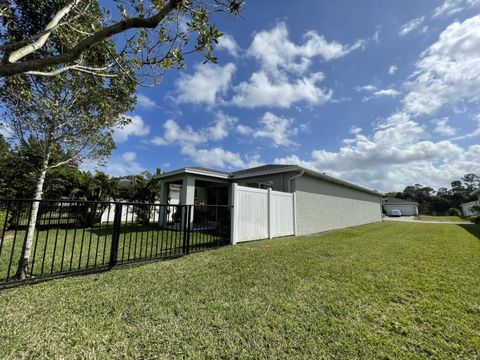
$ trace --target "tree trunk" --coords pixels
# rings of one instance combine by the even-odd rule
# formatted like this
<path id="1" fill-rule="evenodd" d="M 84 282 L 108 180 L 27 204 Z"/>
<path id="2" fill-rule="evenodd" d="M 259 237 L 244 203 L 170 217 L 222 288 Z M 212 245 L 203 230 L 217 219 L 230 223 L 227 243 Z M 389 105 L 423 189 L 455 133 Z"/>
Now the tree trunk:
<path id="1" fill-rule="evenodd" d="M 34 198 L 35 200 L 32 205 L 31 210 L 26 237 L 22 250 L 22 254 L 18 265 L 17 274 L 16 274 L 19 279 L 26 279 L 28 275 L 28 265 L 31 253 L 34 235 L 37 221 L 37 217 L 41 200 L 43 195 L 43 187 L 48 167 L 49 157 L 49 151 L 44 160 L 38 179 Z"/>

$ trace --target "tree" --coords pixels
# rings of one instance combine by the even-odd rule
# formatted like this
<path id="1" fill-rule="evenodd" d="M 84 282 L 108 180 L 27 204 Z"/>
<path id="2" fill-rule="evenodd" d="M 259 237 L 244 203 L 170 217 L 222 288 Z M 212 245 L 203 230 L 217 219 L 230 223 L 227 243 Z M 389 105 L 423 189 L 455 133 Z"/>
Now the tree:
<path id="1" fill-rule="evenodd" d="M 461 204 L 474 200 L 471 195 L 472 191 L 480 186 L 480 177 L 475 174 L 466 174 L 459 180 L 455 180 L 451 182 L 451 188 L 441 187 L 435 192 L 433 188 L 417 184 L 405 187 L 404 192 L 390 192 L 385 195 L 403 199 L 413 200 L 419 203 L 419 211 L 422 213 L 428 213 L 432 212 L 444 214 L 448 212 L 457 213 Z"/>
<path id="2" fill-rule="evenodd" d="M 213 46 L 222 35 L 215 26 L 210 24 L 212 14 L 222 12 L 238 14 L 245 0 L 113 0 L 120 14 L 116 17 L 107 9 L 101 9 L 96 0 L 0 0 L 0 28 L 4 28 L 0 38 L 0 56 L 4 59 L 0 64 L 0 76 L 8 76 L 25 73 L 41 75 L 49 75 L 71 70 L 102 74 L 106 67 L 96 67 L 84 62 L 84 54 L 93 47 L 116 35 L 124 34 L 124 39 L 118 41 L 123 48 L 118 55 L 110 51 L 110 60 L 113 65 L 121 58 L 127 58 L 130 66 L 139 69 L 144 66 L 149 66 L 151 74 L 160 73 L 172 67 L 184 67 L 184 54 L 199 52 L 209 61 L 217 62 L 213 52 Z"/>
<path id="3" fill-rule="evenodd" d="M 71 193 L 71 199 L 83 200 L 76 204 L 76 217 L 81 226 L 92 226 L 97 222 L 101 221 L 101 217 L 105 210 L 109 205 L 108 201 L 116 200 L 115 199 L 118 193 L 118 180 L 110 177 L 102 172 L 97 172 L 94 176 L 88 172 L 82 173 L 76 187 Z M 85 200 L 91 201 L 95 201 L 95 203 L 86 203 Z"/>
<path id="4" fill-rule="evenodd" d="M 94 175 L 88 172 L 81 173 L 81 175 L 78 183 L 75 189 L 70 193 L 70 197 L 73 199 L 104 202 L 115 200 L 118 196 L 118 180 L 114 178 L 111 178 L 103 172 L 98 172 Z"/>
<path id="5" fill-rule="evenodd" d="M 0 135 L 0 157 L 3 157 L 7 155 L 10 149 L 8 144 L 3 135 L 1 133 Z"/>
<path id="6" fill-rule="evenodd" d="M 127 120 L 120 115 L 132 109 L 135 84 L 114 67 L 107 70 L 114 76 L 109 78 L 101 78 L 82 72 L 69 71 L 59 76 L 51 77 L 17 76 L 5 79 L 0 98 L 4 104 L 7 126 L 12 134 L 12 142 L 36 155 L 36 159 L 29 162 L 34 168 L 36 176 L 34 199 L 25 243 L 18 270 L 18 276 L 24 279 L 27 275 L 27 270 L 39 207 L 39 200 L 43 197 L 44 184 L 48 170 L 84 161 L 89 159 L 98 161 L 109 155 L 114 147 L 112 136 L 114 128 L 126 124 Z M 87 54 L 86 61 L 93 66 L 102 65 L 106 60 L 103 54 L 114 50 L 112 42 L 103 42 L 94 54 Z M 55 159 L 52 155 L 59 152 L 65 155 L 62 159 Z"/>
<path id="7" fill-rule="evenodd" d="M 119 197 L 130 202 L 147 203 L 154 203 L 160 197 L 160 180 L 147 171 L 142 174 L 128 177 L 128 184 L 124 188 L 119 190 Z M 151 210 L 149 206 L 142 205 L 138 206 L 134 205 L 131 210 L 137 215 L 138 222 L 146 224 L 149 222 L 151 214 Z M 157 169 L 157 174 L 159 173 L 159 169 Z"/>
<path id="8" fill-rule="evenodd" d="M 404 190 L 402 194 L 401 198 L 409 200 L 413 200 L 419 204 L 419 212 L 423 213 L 427 213 L 431 211 L 430 206 L 430 202 L 433 197 L 434 191 L 431 187 L 420 185 L 422 184 L 416 184 L 413 186 L 407 186 Z"/>
<path id="9" fill-rule="evenodd" d="M 480 176 L 477 175 L 472 173 L 471 173 L 464 175 L 461 180 L 462 180 L 467 192 L 470 193 L 479 188 L 480 186 Z"/>
<path id="10" fill-rule="evenodd" d="M 40 166 L 41 161 L 40 150 L 36 148 L 33 144 L 24 145 L 18 144 L 19 145 L 0 156 L 0 197 L 13 198 L 26 198 L 31 199 L 34 195 L 36 183 L 38 176 L 37 170 Z M 47 171 L 44 186 L 44 198 L 51 199 L 59 199 L 69 197 L 72 191 L 76 188 L 82 173 L 75 162 L 72 162 Z M 51 157 L 51 163 L 57 163 L 67 159 L 67 154 L 57 151 L 53 151 Z"/>
<path id="11" fill-rule="evenodd" d="M 480 216 L 480 205 L 475 205 L 471 207 L 470 211 L 476 215 L 476 216 Z"/>

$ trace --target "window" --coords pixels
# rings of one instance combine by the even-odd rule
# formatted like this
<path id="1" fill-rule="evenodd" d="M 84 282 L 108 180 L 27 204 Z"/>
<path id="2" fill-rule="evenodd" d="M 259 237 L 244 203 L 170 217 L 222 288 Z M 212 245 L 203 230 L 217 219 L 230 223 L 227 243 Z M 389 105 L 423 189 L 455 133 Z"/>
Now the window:
<path id="1" fill-rule="evenodd" d="M 247 186 L 253 188 L 265 189 L 272 188 L 273 186 L 273 181 L 266 181 L 264 182 L 257 182 L 247 183 Z"/>

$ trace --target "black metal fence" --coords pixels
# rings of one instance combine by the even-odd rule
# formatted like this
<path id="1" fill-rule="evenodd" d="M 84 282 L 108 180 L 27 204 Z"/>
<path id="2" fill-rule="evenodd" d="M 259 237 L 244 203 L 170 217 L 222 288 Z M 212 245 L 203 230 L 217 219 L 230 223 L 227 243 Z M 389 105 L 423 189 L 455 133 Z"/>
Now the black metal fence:
<path id="1" fill-rule="evenodd" d="M 146 260 L 171 258 L 230 244 L 230 206 L 220 206 L 172 205 L 116 202 L 99 202 L 56 200 L 24 200 L 0 199 L 0 286 L 70 274 L 106 270 L 116 265 Z M 20 260 L 24 257 L 32 210 L 36 202 L 39 207 L 27 269 L 27 279 L 23 280 L 19 278 Z"/>

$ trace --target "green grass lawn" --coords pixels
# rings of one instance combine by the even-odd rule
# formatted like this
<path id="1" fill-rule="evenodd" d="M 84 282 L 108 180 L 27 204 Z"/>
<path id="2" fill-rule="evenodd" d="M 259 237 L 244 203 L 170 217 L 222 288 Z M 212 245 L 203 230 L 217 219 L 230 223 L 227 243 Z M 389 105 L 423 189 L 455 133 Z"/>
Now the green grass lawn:
<path id="1" fill-rule="evenodd" d="M 242 244 L 172 260 L 116 269 L 107 273 L 62 279 L 0 292 L 0 358 L 84 358 L 107 359 L 131 358 L 144 359 L 181 357 L 206 358 L 449 358 L 473 359 L 480 357 L 480 227 L 476 225 L 438 225 L 415 223 L 385 222 L 328 233 L 322 236 L 278 239 Z"/>
<path id="2" fill-rule="evenodd" d="M 460 217 L 461 216 L 437 216 L 425 215 L 421 215 L 415 218 L 418 220 L 431 221 L 441 221 L 458 222 L 462 222 L 469 223 L 469 221 Z"/>
<path id="3" fill-rule="evenodd" d="M 111 248 L 113 226 L 103 224 L 93 228 L 55 228 L 37 231 L 33 242 L 32 253 L 29 264 L 29 270 L 33 277 L 45 276 L 62 272 L 92 269 L 108 265 Z M 162 230 L 155 224 L 142 225 L 134 224 L 128 224 L 121 227 L 119 240 L 118 261 L 123 262 L 160 257 L 178 256 L 182 254 L 183 240 L 183 231 Z M 0 282 L 15 275 L 16 269 L 25 237 L 25 230 L 17 231 L 12 230 L 5 234 L 4 241 L 0 255 Z M 192 232 L 190 238 L 190 243 L 192 251 L 197 247 L 208 247 L 215 246 L 223 240 L 218 236 L 204 232 Z M 11 259 L 12 267 L 8 267 Z"/>

